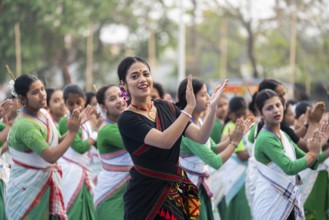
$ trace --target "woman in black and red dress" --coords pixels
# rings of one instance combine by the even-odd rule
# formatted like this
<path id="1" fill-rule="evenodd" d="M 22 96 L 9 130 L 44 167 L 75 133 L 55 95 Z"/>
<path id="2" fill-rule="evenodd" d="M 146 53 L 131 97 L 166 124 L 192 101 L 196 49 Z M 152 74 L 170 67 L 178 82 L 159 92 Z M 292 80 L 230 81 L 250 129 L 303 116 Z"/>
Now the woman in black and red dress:
<path id="1" fill-rule="evenodd" d="M 192 86 L 192 76 L 190 75 L 188 79 L 188 85 L 186 91 L 186 97 L 187 103 L 185 108 L 181 110 L 170 102 L 159 100 L 152 101 L 150 95 L 153 85 L 153 81 L 149 65 L 142 59 L 138 57 L 127 57 L 119 64 L 118 73 L 123 94 L 130 104 L 127 109 L 121 115 L 118 122 L 119 129 L 123 139 L 124 144 L 132 159 L 134 166 L 130 172 L 132 178 L 129 182 L 124 198 L 125 212 L 125 219 L 143 220 L 148 219 L 198 219 L 199 211 L 199 206 L 198 193 L 197 189 L 186 176 L 185 172 L 179 166 L 179 153 L 181 136 L 184 135 L 197 142 L 201 143 L 205 143 L 209 138 L 215 117 L 216 107 L 220 97 L 227 83 L 227 81 L 217 87 L 210 100 L 210 107 L 204 123 L 200 128 L 190 123 L 191 115 L 196 104 Z"/>

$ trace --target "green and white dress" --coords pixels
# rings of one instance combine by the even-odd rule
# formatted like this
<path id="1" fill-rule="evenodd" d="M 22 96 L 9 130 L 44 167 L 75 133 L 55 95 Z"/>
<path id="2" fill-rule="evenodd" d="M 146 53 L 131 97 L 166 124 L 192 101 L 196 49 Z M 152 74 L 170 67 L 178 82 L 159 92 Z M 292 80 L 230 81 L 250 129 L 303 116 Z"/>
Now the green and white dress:
<path id="1" fill-rule="evenodd" d="M 130 178 L 129 171 L 133 165 L 131 158 L 129 154 L 124 147 L 122 139 L 117 124 L 111 124 L 111 123 L 102 127 L 99 131 L 97 141 L 102 168 L 102 169 L 98 176 L 98 181 L 95 190 L 94 201 L 96 212 L 96 220 L 105 220 L 109 219 L 114 220 L 124 220 L 124 209 L 123 196 L 127 186 L 127 183 Z"/>
<path id="2" fill-rule="evenodd" d="M 42 159 L 40 155 L 43 151 L 49 147 L 55 147 L 59 141 L 59 135 L 57 130 L 46 110 L 42 109 L 39 111 L 46 116 L 46 122 L 33 117 L 20 117 L 15 120 L 10 131 L 8 141 L 9 151 L 12 156 L 13 160 L 10 177 L 7 187 L 6 196 L 6 212 L 8 219 L 67 219 L 65 211 L 61 188 L 61 169 L 55 164 L 51 164 Z"/>
<path id="3" fill-rule="evenodd" d="M 76 220 L 74 219 L 84 220 L 95 219 L 95 214 L 92 197 L 93 185 L 89 178 L 89 170 L 88 165 L 90 161 L 90 158 L 88 154 L 90 146 L 87 140 L 92 132 L 91 128 L 87 122 L 82 125 L 77 134 L 73 142 L 63 156 L 58 160 L 58 164 L 62 167 L 63 173 L 62 187 L 63 191 L 64 201 L 65 207 L 67 211 L 68 219 Z M 68 130 L 67 123 L 67 117 L 65 117 L 60 120 L 58 128 L 61 134 L 65 134 Z"/>
<path id="4" fill-rule="evenodd" d="M 281 130 L 281 140 L 273 133 L 265 128 L 263 128 L 257 137 L 254 148 L 254 154 L 256 161 L 256 166 L 258 173 L 255 183 L 256 185 L 255 189 L 256 189 L 253 201 L 253 215 L 254 219 L 287 219 L 293 212 L 295 219 L 304 219 L 304 214 L 303 205 L 301 201 L 301 195 L 298 184 L 299 182 L 297 174 L 301 171 L 307 169 L 308 167 L 304 152 L 298 148 L 296 144 L 292 142 L 288 135 Z M 318 163 L 324 160 L 324 154 L 319 154 L 319 161 L 314 164 L 312 169 L 317 169 Z"/>
<path id="5" fill-rule="evenodd" d="M 217 170 L 222 166 L 222 160 L 221 156 L 216 154 L 216 149 L 217 145 L 210 137 L 206 144 L 200 144 L 188 138 L 183 136 L 180 147 L 180 163 L 181 167 L 185 170 L 190 180 L 197 186 L 199 190 L 200 204 L 200 220 L 209 220 L 214 219 L 211 201 L 213 194 L 211 191 L 208 181 L 209 175 L 209 166 Z"/>
<path id="6" fill-rule="evenodd" d="M 322 168 L 321 170 L 314 171 L 312 171 L 317 173 L 310 194 L 308 194 L 307 198 L 304 204 L 305 217 L 309 220 L 318 219 L 328 220 L 329 218 L 329 184 L 328 171 Z M 309 180 L 311 179 L 306 179 Z M 305 180 L 304 183 L 306 182 Z"/>
<path id="7" fill-rule="evenodd" d="M 299 173 L 302 179 L 303 184 L 300 188 L 302 195 L 301 200 L 304 204 L 305 217 L 310 220 L 314 219 L 318 219 L 329 220 L 329 184 L 328 171 L 329 159 L 326 159 L 323 163 L 319 164 L 318 168 L 315 170 L 307 169 Z M 323 152 L 319 154 L 320 161 L 321 163 L 324 157 Z"/>
<path id="8" fill-rule="evenodd" d="M 229 220 L 231 219 L 242 220 L 246 220 L 251 219 L 251 213 L 250 209 L 246 195 L 245 182 L 246 174 L 248 163 L 247 161 L 241 161 L 235 153 L 241 152 L 246 150 L 246 143 L 244 139 L 242 139 L 235 150 L 235 151 L 228 160 L 223 166 L 220 171 L 225 178 L 222 179 L 224 188 L 224 192 L 225 196 L 220 202 L 218 206 L 221 218 Z M 222 135 L 225 136 L 234 131 L 235 126 L 234 122 L 230 121 L 225 126 Z"/>

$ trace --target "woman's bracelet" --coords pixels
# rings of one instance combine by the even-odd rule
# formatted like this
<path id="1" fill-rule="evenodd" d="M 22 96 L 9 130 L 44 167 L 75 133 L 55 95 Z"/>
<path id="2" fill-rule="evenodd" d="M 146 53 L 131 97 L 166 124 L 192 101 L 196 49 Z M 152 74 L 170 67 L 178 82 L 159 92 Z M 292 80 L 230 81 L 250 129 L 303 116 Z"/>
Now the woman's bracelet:
<path id="1" fill-rule="evenodd" d="M 239 147 L 238 146 L 238 144 L 236 142 L 232 141 L 231 140 L 229 144 L 232 144 L 234 147 L 235 148 Z"/>
<path id="2" fill-rule="evenodd" d="M 183 113 L 189 117 L 191 119 L 192 119 L 192 115 L 188 113 L 184 110 L 181 110 L 181 113 Z"/>

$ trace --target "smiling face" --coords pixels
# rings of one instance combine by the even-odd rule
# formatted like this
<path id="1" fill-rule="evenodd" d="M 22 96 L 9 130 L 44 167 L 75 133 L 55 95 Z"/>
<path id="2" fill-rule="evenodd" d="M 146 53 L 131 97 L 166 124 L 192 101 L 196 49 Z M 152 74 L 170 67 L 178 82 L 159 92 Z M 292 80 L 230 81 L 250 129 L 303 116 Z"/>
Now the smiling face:
<path id="1" fill-rule="evenodd" d="M 124 89 L 128 90 L 132 99 L 139 98 L 144 98 L 148 96 L 150 96 L 153 86 L 153 81 L 149 68 L 144 64 L 140 62 L 136 62 L 128 69 L 126 77 L 126 85 L 125 83 L 126 88 Z"/>
<path id="2" fill-rule="evenodd" d="M 261 111 L 261 115 L 263 116 L 265 123 L 265 124 L 273 126 L 280 124 L 283 118 L 283 113 L 284 109 L 283 108 L 282 103 L 279 97 L 275 96 L 265 101 L 265 103 Z"/>
<path id="3" fill-rule="evenodd" d="M 118 118 L 123 111 L 124 111 L 126 107 L 126 103 L 122 97 L 121 98 L 121 93 L 120 89 L 116 86 L 112 86 L 106 90 L 104 98 L 104 107 L 107 113 L 107 116 L 110 120 L 114 118 Z"/>
<path id="4" fill-rule="evenodd" d="M 204 84 L 201 89 L 197 92 L 196 97 L 196 106 L 194 110 L 196 112 L 200 113 L 206 110 L 209 106 L 209 102 L 210 98 L 208 94 L 206 85 Z"/>
<path id="5" fill-rule="evenodd" d="M 34 112 L 39 110 L 41 108 L 46 108 L 47 104 L 47 100 L 46 99 L 47 95 L 43 84 L 40 80 L 35 80 L 37 81 L 32 82 L 26 95 L 26 101 L 25 99 L 26 107 L 30 112 Z"/>

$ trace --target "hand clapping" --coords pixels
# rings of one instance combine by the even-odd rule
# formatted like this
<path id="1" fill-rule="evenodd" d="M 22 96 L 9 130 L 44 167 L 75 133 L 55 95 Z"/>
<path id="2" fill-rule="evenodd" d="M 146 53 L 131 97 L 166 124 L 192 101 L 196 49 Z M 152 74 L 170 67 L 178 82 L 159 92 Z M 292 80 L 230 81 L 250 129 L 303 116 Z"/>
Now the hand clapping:
<path id="1" fill-rule="evenodd" d="M 226 79 L 222 82 L 224 83 L 219 84 L 215 89 L 213 93 L 210 98 L 210 107 L 212 110 L 216 110 L 221 94 L 224 92 L 226 85 L 227 87 L 228 79 Z"/>
<path id="2" fill-rule="evenodd" d="M 248 132 L 254 123 L 254 117 L 251 117 L 251 116 L 246 119 L 240 118 L 236 121 L 236 125 L 234 130 L 231 136 L 230 137 L 231 141 L 236 142 L 234 143 L 239 143 L 244 135 Z"/>
<path id="3" fill-rule="evenodd" d="M 315 131 L 312 138 L 309 138 L 307 141 L 307 147 L 310 152 L 315 152 L 317 154 L 320 152 L 321 148 L 322 139 L 320 131 Z"/>
<path id="4" fill-rule="evenodd" d="M 71 115 L 71 116 L 67 121 L 67 123 L 69 131 L 74 132 L 75 132 L 75 133 L 79 131 L 80 126 L 81 122 L 81 118 L 79 113 L 79 109 L 77 108 L 78 109 L 74 109 Z"/>
<path id="5" fill-rule="evenodd" d="M 193 75 L 189 74 L 188 79 L 188 81 L 186 89 L 186 95 L 187 107 L 191 108 L 192 112 L 193 111 L 196 105 L 196 100 L 193 89 L 192 80 L 192 76 Z"/>

